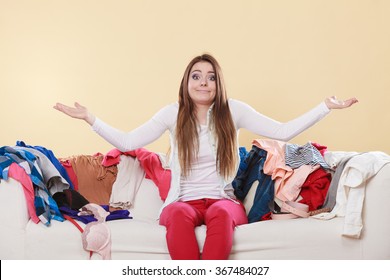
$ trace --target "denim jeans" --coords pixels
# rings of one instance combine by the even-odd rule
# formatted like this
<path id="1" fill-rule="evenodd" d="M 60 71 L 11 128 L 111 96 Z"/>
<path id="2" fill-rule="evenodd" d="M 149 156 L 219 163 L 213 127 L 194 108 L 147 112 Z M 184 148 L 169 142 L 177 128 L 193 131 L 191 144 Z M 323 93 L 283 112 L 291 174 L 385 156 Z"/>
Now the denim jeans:
<path id="1" fill-rule="evenodd" d="M 243 201 L 250 189 L 256 185 L 255 182 L 257 182 L 256 191 L 253 204 L 248 214 L 248 222 L 250 223 L 260 221 L 264 215 L 270 212 L 269 206 L 269 202 L 274 199 L 274 182 L 270 175 L 264 174 L 263 168 L 267 155 L 266 151 L 256 146 L 252 146 L 252 149 L 245 155 L 241 153 L 239 154 L 246 157 L 241 160 L 240 167 L 235 178 L 232 183 L 237 199 Z"/>

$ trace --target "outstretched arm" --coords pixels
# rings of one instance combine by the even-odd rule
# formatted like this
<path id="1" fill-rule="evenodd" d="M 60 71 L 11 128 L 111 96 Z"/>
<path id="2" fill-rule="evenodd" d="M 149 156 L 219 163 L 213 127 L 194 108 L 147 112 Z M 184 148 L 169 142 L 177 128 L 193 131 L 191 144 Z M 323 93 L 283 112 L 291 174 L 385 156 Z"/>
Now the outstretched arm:
<path id="1" fill-rule="evenodd" d="M 157 139 L 168 129 L 173 126 L 177 112 L 174 106 L 166 106 L 154 115 L 151 119 L 140 126 L 128 132 L 121 131 L 107 124 L 89 112 L 87 108 L 76 102 L 73 107 L 72 107 L 59 103 L 52 107 L 57 110 L 73 118 L 84 120 L 91 125 L 93 130 L 107 141 L 120 150 L 125 151 L 137 149 L 149 144 Z"/>
<path id="2" fill-rule="evenodd" d="M 258 112 L 247 104 L 238 101 L 231 103 L 233 111 L 234 109 L 236 123 L 238 128 L 244 128 L 254 133 L 265 137 L 284 141 L 288 141 L 313 125 L 319 121 L 329 113 L 333 109 L 341 109 L 349 107 L 359 101 L 355 98 L 351 98 L 343 101 L 338 100 L 333 96 L 328 98 L 323 102 L 311 110 L 296 118 L 287 122 L 280 122 L 266 116 Z"/>
<path id="3" fill-rule="evenodd" d="M 84 120 L 92 126 L 96 118 L 93 114 L 89 112 L 87 108 L 81 105 L 77 102 L 75 102 L 73 107 L 68 106 L 61 103 L 56 103 L 56 104 L 53 108 L 73 118 L 80 119 Z"/>

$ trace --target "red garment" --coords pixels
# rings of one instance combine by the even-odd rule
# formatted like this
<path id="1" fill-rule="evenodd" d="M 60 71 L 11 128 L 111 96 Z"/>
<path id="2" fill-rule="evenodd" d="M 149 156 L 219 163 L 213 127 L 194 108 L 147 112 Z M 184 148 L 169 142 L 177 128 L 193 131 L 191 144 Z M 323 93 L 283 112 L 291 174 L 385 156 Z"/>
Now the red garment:
<path id="1" fill-rule="evenodd" d="M 313 142 L 310 143 L 320 152 L 323 157 L 324 155 L 327 150 L 327 146 L 326 146 Z"/>
<path id="2" fill-rule="evenodd" d="M 126 155 L 136 157 L 140 163 L 145 172 L 145 178 L 151 179 L 156 185 L 158 187 L 160 196 L 164 202 L 166 198 L 170 187 L 171 177 L 171 170 L 163 168 L 159 157 L 155 152 L 151 152 L 144 148 L 140 148 L 132 151 L 122 152 L 118 149 L 114 149 L 108 152 L 103 158 L 102 165 L 107 167 L 118 164 L 120 160 L 120 155 Z"/>
<path id="3" fill-rule="evenodd" d="M 70 160 L 68 159 L 59 159 L 59 160 L 61 164 L 65 169 L 74 187 L 74 190 L 77 191 L 78 191 L 78 182 L 76 173 L 75 173 Z"/>
<path id="4" fill-rule="evenodd" d="M 302 199 L 298 201 L 309 206 L 309 211 L 313 211 L 319 209 L 323 205 L 330 185 L 331 179 L 331 174 L 327 172 L 322 168 L 319 168 L 311 173 L 307 178 L 301 188 L 300 195 Z M 263 221 L 268 220 L 272 220 L 270 211 L 262 216 L 260 220 Z"/>
<path id="5" fill-rule="evenodd" d="M 272 220 L 271 213 L 272 212 L 269 212 L 265 214 L 261 217 L 260 221 L 271 220 Z"/>
<path id="6" fill-rule="evenodd" d="M 244 206 L 227 199 L 200 199 L 183 202 L 179 201 L 170 204 L 163 209 L 160 219 L 160 224 L 166 226 L 167 232 L 166 237 L 168 248 L 170 255 L 173 260 L 195 260 L 200 259 L 200 255 L 199 248 L 195 233 L 195 228 L 203 224 L 207 226 L 206 238 L 204 243 L 202 255 L 202 260 L 218 260 L 227 259 L 231 251 L 233 240 L 234 228 L 239 225 L 249 223 L 246 215 Z"/>
<path id="7" fill-rule="evenodd" d="M 313 211 L 316 210 L 322 206 L 324 202 L 330 185 L 331 179 L 331 174 L 327 172 L 322 168 L 315 171 L 308 176 L 306 180 L 302 186 L 300 195 L 304 198 L 298 202 L 305 204 L 309 206 L 309 211 Z"/>

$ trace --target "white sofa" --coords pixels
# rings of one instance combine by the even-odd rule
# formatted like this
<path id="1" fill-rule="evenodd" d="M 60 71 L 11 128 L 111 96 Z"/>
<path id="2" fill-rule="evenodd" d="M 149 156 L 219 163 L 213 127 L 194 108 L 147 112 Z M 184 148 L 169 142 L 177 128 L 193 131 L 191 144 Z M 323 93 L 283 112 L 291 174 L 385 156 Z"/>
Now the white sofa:
<path id="1" fill-rule="evenodd" d="M 344 217 L 338 217 L 325 221 L 312 218 L 302 218 L 286 220 L 271 220 L 258 222 L 240 226 L 236 228 L 233 247 L 230 257 L 232 259 L 270 260 L 303 259 L 390 259 L 390 225 L 389 221 L 390 205 L 390 164 L 387 164 L 372 178 L 367 183 L 362 215 L 363 223 L 363 229 L 360 238 L 352 238 L 343 236 Z M 57 260 L 64 259 L 74 260 L 89 259 L 89 253 L 83 249 L 81 237 L 81 233 L 68 221 L 63 222 L 53 221 L 48 228 L 41 223 L 35 224 L 29 218 L 22 188 L 19 182 L 11 179 L 0 181 L 0 259 L 6 260 L 19 259 L 53 259 Z M 165 240 L 165 227 L 159 225 L 156 216 L 162 204 L 157 188 L 151 180 L 145 178 L 135 198 L 134 207 L 130 209 L 133 219 L 110 221 L 106 223 L 110 227 L 112 240 L 111 253 L 112 259 L 156 259 L 170 259 Z M 196 229 L 199 244 L 203 244 L 205 236 L 205 225 Z M 251 205 L 251 199 L 255 192 L 251 190 L 244 203 L 248 210 Z M 100 255 L 94 253 L 91 259 L 101 259 Z M 80 226 L 84 228 L 85 224 L 79 222 Z"/>

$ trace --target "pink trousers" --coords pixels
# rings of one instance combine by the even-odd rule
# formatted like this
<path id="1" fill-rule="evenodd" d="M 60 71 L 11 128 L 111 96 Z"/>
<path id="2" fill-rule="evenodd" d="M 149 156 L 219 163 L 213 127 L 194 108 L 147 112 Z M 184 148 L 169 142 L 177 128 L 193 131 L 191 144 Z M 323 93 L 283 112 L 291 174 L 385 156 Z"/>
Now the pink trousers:
<path id="1" fill-rule="evenodd" d="M 165 226 L 167 230 L 166 237 L 169 252 L 172 259 L 177 260 L 197 260 L 195 259 L 222 260 L 228 258 L 232 247 L 234 228 L 239 225 L 244 224 L 248 222 L 244 206 L 227 199 L 200 199 L 196 200 L 183 202 L 175 202 L 165 207 L 160 217 L 160 224 Z M 203 224 L 207 225 L 206 237 L 201 257 L 195 233 L 195 227 Z"/>

